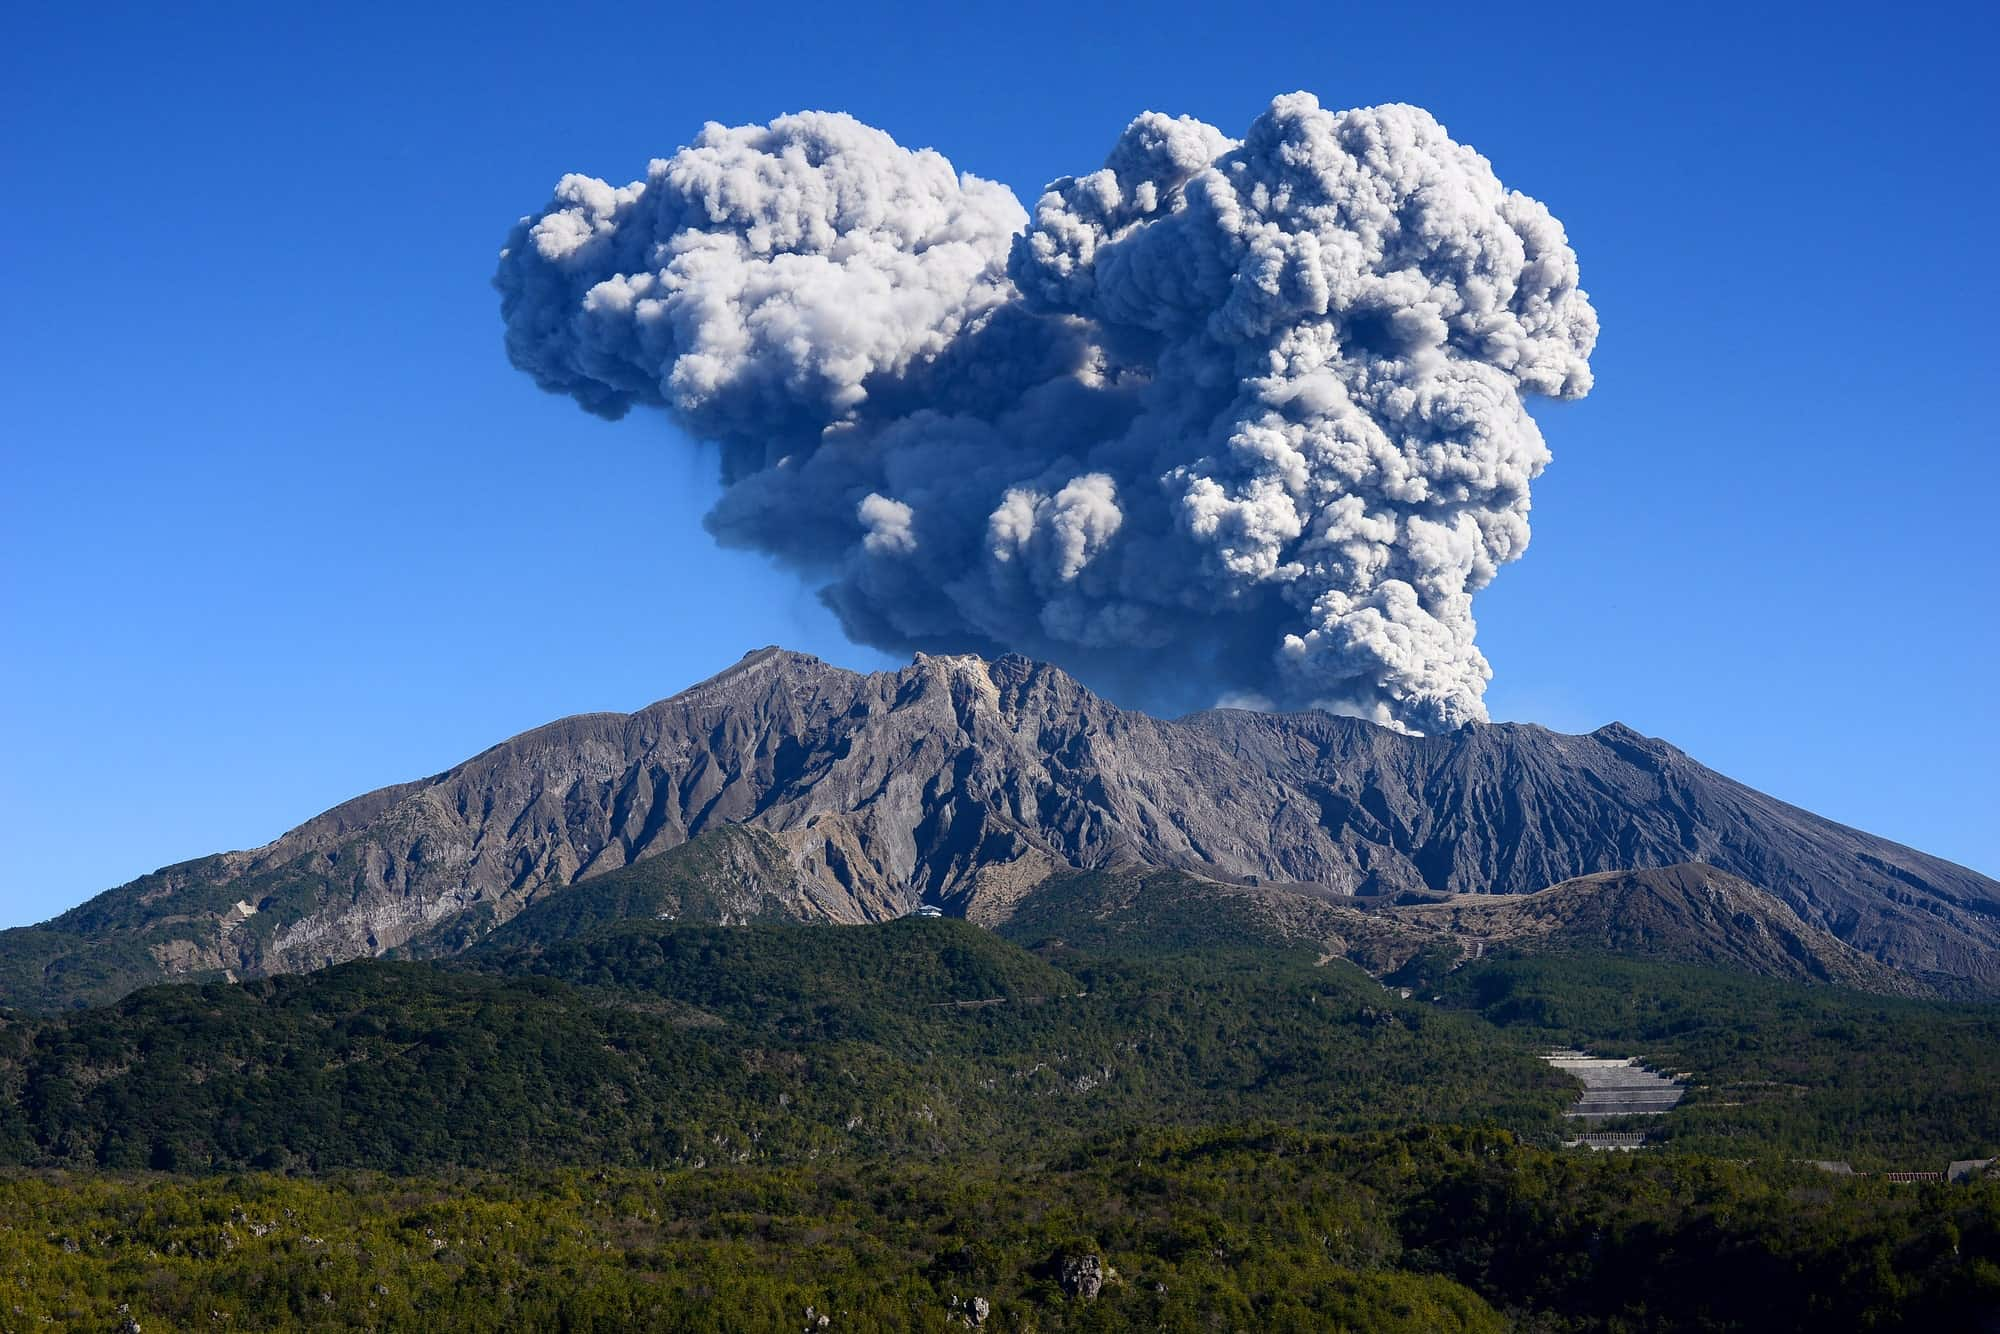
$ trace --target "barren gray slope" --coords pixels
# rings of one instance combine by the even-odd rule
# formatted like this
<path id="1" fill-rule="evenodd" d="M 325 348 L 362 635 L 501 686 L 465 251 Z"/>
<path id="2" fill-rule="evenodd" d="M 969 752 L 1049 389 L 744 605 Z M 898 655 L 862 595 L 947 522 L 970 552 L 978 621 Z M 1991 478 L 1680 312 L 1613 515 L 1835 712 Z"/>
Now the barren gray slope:
<path id="1" fill-rule="evenodd" d="M 1590 952 L 1722 967 L 1791 981 L 1835 984 L 1890 994 L 1922 994 L 1923 988 L 1909 974 L 1889 967 L 1805 921 L 1774 895 L 1712 866 L 1687 864 L 1662 868 L 1607 872 L 1576 878 L 1530 894 L 1459 896 L 1432 903 L 1397 905 L 1375 915 L 1411 930 L 1417 940 L 1438 932 L 1461 947 L 1505 945 L 1533 952 Z"/>
<path id="2" fill-rule="evenodd" d="M 1805 921 L 1886 962 L 1921 975 L 2000 982 L 1994 951 L 2000 943 L 2000 884 L 1960 866 L 1814 815 L 1708 770 L 1672 746 L 1615 723 L 1582 736 L 1522 724 L 1476 725 L 1439 738 L 1410 738 L 1326 714 L 1272 715 L 1218 711 L 1191 717 L 1185 725 L 1208 728 L 1230 752 L 1321 796 L 1323 827 L 1344 846 L 1381 850 L 1370 890 L 1409 888 L 1413 882 L 1452 893 L 1527 893 L 1579 875 L 1701 861 L 1774 893 Z"/>
<path id="3" fill-rule="evenodd" d="M 1355 892 L 1528 892 L 1581 874 L 1701 860 L 1772 890 L 1805 920 L 1892 964 L 1989 988 L 1999 981 L 2000 886 L 1968 870 L 1814 817 L 1712 773 L 1669 746 L 1615 725 L 1583 737 L 1508 724 L 1419 739 L 1329 714 L 1202 713 L 1173 723 L 1114 708 L 1061 671 L 1020 658 L 925 657 L 899 672 L 861 676 L 802 655 L 766 648 L 719 676 L 636 713 L 579 715 L 513 738 L 436 777 L 358 797 L 261 848 L 185 863 L 107 893 L 39 929 L 0 934 L 0 1002 L 43 1004 L 120 990 L 153 976 L 302 969 L 394 948 L 439 930 L 466 940 L 516 914 L 532 897 L 671 848 L 711 825 L 748 822 L 771 832 L 795 863 L 801 899 L 829 920 L 881 919 L 929 899 L 990 920 L 1052 869 L 1134 863 Z"/>
<path id="4" fill-rule="evenodd" d="M 1661 868 L 1599 873 L 1521 895 L 1469 894 L 1415 901 L 1350 899 L 1311 887 L 1224 883 L 1179 870 L 1132 868 L 1053 874 L 1022 898 L 996 928 L 1024 944 L 1055 940 L 1086 951 L 1144 948 L 1173 952 L 1250 946 L 1311 948 L 1325 958 L 1344 957 L 1379 975 L 1403 973 L 1414 962 L 1421 962 L 1412 979 L 1496 953 L 1600 954 L 1725 969 L 1806 984 L 1830 984 L 1894 995 L 1928 995 L 1926 985 L 1807 924 L 1775 896 L 1709 865 L 1685 864 Z"/>

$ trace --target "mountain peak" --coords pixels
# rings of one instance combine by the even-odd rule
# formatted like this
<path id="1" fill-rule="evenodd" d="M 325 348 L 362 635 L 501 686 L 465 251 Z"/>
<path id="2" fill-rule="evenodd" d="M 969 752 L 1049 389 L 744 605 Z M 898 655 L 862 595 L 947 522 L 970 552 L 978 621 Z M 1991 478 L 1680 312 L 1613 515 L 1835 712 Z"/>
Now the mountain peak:
<path id="1" fill-rule="evenodd" d="M 816 656 L 786 649 L 774 644 L 745 652 L 735 663 L 667 698 L 674 699 L 700 692 L 729 681 L 797 670 L 827 669 L 827 665 Z"/>
<path id="2" fill-rule="evenodd" d="M 1528 893 L 1575 877 L 1704 861 L 1771 894 L 1808 926 L 1947 987 L 2000 990 L 2000 885 L 1965 869 L 1815 817 L 1731 781 L 1619 723 L 1580 737 L 1504 723 L 1429 739 L 1319 712 L 1280 715 L 1218 710 L 1167 721 L 1116 708 L 1060 669 L 1019 656 L 919 655 L 900 671 L 861 674 L 771 645 L 637 714 L 581 714 L 523 734 L 434 777 L 382 789 L 338 806 L 267 845 L 168 868 L 96 898 L 44 927 L 0 935 L 0 1004 L 62 1004 L 162 977 L 289 972 L 438 939 L 474 941 L 533 902 L 679 847 L 707 830 L 747 825 L 782 848 L 799 912 L 834 921 L 883 920 L 926 902 L 991 923 L 1049 874 L 1126 865 L 1188 872 L 1216 883 L 1306 886 L 1321 897 Z"/>

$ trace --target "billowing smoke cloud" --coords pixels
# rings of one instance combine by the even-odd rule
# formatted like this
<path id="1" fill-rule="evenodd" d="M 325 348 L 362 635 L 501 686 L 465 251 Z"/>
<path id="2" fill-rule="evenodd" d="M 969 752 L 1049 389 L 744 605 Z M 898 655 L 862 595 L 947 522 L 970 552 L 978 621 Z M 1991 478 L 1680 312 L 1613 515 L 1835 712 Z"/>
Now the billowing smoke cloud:
<path id="1" fill-rule="evenodd" d="M 769 552 L 825 583 L 824 597 L 856 639 L 889 649 L 1014 649 L 1067 664 L 1138 702 L 1314 704 L 1429 733 L 1481 718 L 1489 667 L 1474 643 L 1473 594 L 1527 547 L 1530 484 L 1550 457 L 1523 397 L 1585 395 L 1597 324 L 1560 224 L 1419 108 L 1395 105 L 1331 113 L 1299 93 L 1276 99 L 1240 143 L 1197 121 L 1148 113 L 1130 124 L 1100 171 L 1053 182 L 1028 216 L 1010 192 L 840 114 L 807 113 L 752 127 L 708 129 L 625 188 L 574 175 L 510 236 L 498 272 L 510 357 L 541 384 L 608 418 L 649 405 L 720 448 L 725 492 L 707 522 L 720 541 Z"/>

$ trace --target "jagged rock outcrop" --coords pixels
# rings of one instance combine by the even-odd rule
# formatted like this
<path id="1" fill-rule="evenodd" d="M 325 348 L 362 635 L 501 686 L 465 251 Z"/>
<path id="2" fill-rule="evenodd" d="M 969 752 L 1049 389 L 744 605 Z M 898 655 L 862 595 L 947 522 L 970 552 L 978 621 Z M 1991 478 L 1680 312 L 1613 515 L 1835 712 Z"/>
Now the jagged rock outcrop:
<path id="1" fill-rule="evenodd" d="M 782 649 L 763 649 L 713 679 L 633 714 L 581 714 L 520 735 L 436 777 L 383 789 L 338 806 L 263 847 L 174 866 L 107 893 L 41 927 L 0 934 L 0 1002 L 40 1006 L 104 997 L 153 977 L 297 970 L 441 939 L 469 941 L 561 887 L 623 869 L 723 825 L 753 825 L 785 850 L 798 900 L 829 921 L 881 920 L 926 901 L 990 922 L 1054 870 L 1125 865 L 1185 868 L 1222 881 L 1311 885 L 1328 894 L 1525 893 L 1584 874 L 1701 861 L 1762 886 L 1803 919 L 1875 958 L 1952 986 L 2000 987 L 2000 885 L 1971 871 L 1810 815 L 1707 770 L 1670 746 L 1616 724 L 1579 737 L 1505 723 L 1421 739 L 1335 715 L 1210 711 L 1171 722 L 1117 709 L 1059 670 L 1020 658 L 922 657 L 901 672 L 861 675 Z"/>
<path id="2" fill-rule="evenodd" d="M 1065 1254 L 1059 1258 L 1056 1268 L 1058 1282 L 1066 1296 L 1074 1300 L 1092 1300 L 1098 1297 L 1104 1285 L 1106 1267 L 1101 1257 L 1095 1254 Z"/>

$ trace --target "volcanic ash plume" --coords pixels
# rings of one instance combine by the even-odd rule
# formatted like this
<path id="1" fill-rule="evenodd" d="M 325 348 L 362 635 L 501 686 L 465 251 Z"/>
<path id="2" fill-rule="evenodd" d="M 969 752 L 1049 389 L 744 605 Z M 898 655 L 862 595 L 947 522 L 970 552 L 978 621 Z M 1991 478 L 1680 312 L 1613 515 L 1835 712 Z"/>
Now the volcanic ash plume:
<path id="1" fill-rule="evenodd" d="M 856 639 L 895 651 L 1012 649 L 1064 663 L 1138 703 L 1316 705 L 1427 733 L 1479 719 L 1490 669 L 1475 645 L 1471 596 L 1528 545 L 1529 486 L 1550 457 L 1523 397 L 1585 395 L 1597 323 L 1561 226 L 1539 202 L 1502 187 L 1488 163 L 1419 108 L 1397 105 L 1328 113 L 1307 93 L 1278 97 L 1239 143 L 1201 122 L 1149 113 L 1130 124 L 1099 171 L 1053 182 L 1028 216 L 1011 193 L 841 114 L 806 113 L 747 128 L 708 127 L 695 142 L 622 189 L 574 174 L 510 235 L 498 273 L 511 360 L 543 385 L 608 418 L 650 405 L 720 450 L 724 493 L 707 523 L 722 542 L 763 550 L 825 583 L 823 596 Z"/>

